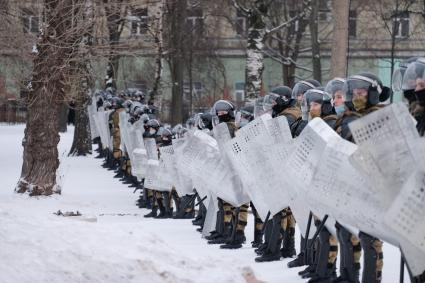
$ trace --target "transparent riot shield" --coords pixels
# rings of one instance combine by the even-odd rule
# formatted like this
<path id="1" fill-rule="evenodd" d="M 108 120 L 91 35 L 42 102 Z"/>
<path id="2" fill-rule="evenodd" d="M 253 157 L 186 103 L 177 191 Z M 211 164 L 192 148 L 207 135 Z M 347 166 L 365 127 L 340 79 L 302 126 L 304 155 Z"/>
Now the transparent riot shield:
<path id="1" fill-rule="evenodd" d="M 174 150 L 171 144 L 170 146 L 166 146 L 162 147 L 159 148 L 160 154 L 160 158 L 162 161 L 164 169 L 162 174 L 161 177 L 163 181 L 171 185 L 176 187 L 178 178 L 175 164 L 174 155 Z"/>
<path id="2" fill-rule="evenodd" d="M 177 183 L 175 188 L 179 195 L 193 194 L 193 187 L 194 189 L 193 181 L 188 171 L 181 165 L 180 159 L 182 156 L 182 149 L 188 137 L 184 137 L 180 138 L 174 140 L 172 145 L 174 153 L 174 158 L 175 166 L 177 177 Z"/>
<path id="3" fill-rule="evenodd" d="M 207 205 L 206 204 L 207 210 L 207 215 L 206 215 L 204 224 L 202 232 L 202 236 L 204 237 L 210 234 L 210 232 L 214 231 L 216 227 L 217 216 L 217 212 L 219 211 L 217 196 L 213 195 L 215 194 L 210 193 L 206 199 Z"/>
<path id="4" fill-rule="evenodd" d="M 425 171 L 419 170 L 413 173 L 403 187 L 386 214 L 384 221 L 386 225 L 400 236 L 400 242 L 404 238 L 425 254 L 425 221 L 424 217 L 425 213 Z"/>
<path id="5" fill-rule="evenodd" d="M 406 260 L 408 267 L 410 270 L 413 276 L 418 276 L 422 274 L 425 270 L 425 253 L 421 250 L 419 249 L 408 241 L 402 241 L 400 244 L 401 250 Z"/>
<path id="6" fill-rule="evenodd" d="M 254 120 L 249 123 L 237 132 L 235 138 L 227 142 L 224 150 L 234 169 L 242 181 L 244 189 L 247 193 L 254 204 L 261 218 L 264 219 L 269 211 L 274 215 L 289 205 L 289 196 L 287 193 L 288 188 L 279 171 L 282 164 L 276 154 L 280 149 L 286 146 L 285 141 L 278 143 L 272 137 L 266 124 L 272 119 L 267 113 Z"/>
<path id="7" fill-rule="evenodd" d="M 94 115 L 97 113 L 96 105 L 94 96 L 93 98 L 92 96 L 92 103 L 87 106 L 87 111 L 89 119 L 90 131 L 91 135 L 91 139 L 93 139 L 99 137 L 100 137 L 99 132 L 97 128 Z"/>
<path id="8" fill-rule="evenodd" d="M 320 118 L 315 118 L 307 125 L 300 135 L 294 142 L 282 173 L 291 177 L 287 180 L 290 186 L 295 189 L 290 191 L 293 193 L 292 198 L 296 198 L 298 193 L 307 194 L 310 185 L 315 171 L 320 164 L 320 158 L 326 147 L 328 141 L 338 135 Z"/>
<path id="9" fill-rule="evenodd" d="M 373 176 L 372 180 L 382 180 L 384 183 L 376 183 L 376 186 L 384 186 L 390 202 L 397 195 L 399 190 L 409 177 L 412 172 L 411 168 L 411 164 L 420 163 L 416 156 L 414 145 L 419 136 L 411 116 L 406 106 L 401 103 L 395 103 L 365 116 L 349 124 L 350 129 L 357 144 L 361 149 L 359 158 L 354 160 L 369 176 Z M 362 163 L 362 159 L 366 161 Z"/>
<path id="10" fill-rule="evenodd" d="M 154 138 L 145 138 L 144 140 L 144 144 L 147 152 L 148 158 L 152 160 L 158 160 L 158 152 L 156 142 Z"/>
<path id="11" fill-rule="evenodd" d="M 194 135 L 188 139 L 182 150 L 182 156 L 180 159 L 180 165 L 190 172 L 192 176 L 203 180 L 206 188 L 201 188 L 215 193 L 219 197 L 235 206 L 239 206 L 248 202 L 249 200 L 248 195 L 244 194 L 239 180 L 235 175 L 228 161 L 223 159 L 220 153 L 216 139 L 201 131 L 195 131 Z"/>

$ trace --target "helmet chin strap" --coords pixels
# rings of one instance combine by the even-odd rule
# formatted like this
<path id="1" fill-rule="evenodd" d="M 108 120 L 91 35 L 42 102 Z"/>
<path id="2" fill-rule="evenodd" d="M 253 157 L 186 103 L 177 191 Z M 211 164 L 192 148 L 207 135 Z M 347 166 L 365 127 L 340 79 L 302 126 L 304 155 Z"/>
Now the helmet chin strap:
<path id="1" fill-rule="evenodd" d="M 358 75 L 356 75 L 351 77 L 352 78 L 365 81 L 371 83 L 372 87 L 376 88 L 379 94 L 380 94 L 382 93 L 382 89 L 377 81 L 364 76 Z"/>

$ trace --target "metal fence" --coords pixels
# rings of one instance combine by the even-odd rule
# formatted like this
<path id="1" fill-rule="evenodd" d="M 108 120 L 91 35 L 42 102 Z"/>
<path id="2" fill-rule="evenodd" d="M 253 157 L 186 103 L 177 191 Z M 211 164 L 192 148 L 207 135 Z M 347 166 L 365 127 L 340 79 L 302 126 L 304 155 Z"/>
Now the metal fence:
<path id="1" fill-rule="evenodd" d="M 25 123 L 26 121 L 26 115 L 27 111 L 25 106 L 20 105 L 15 101 L 6 101 L 8 102 L 0 103 L 0 123 L 8 123 L 12 124 L 19 123 Z"/>

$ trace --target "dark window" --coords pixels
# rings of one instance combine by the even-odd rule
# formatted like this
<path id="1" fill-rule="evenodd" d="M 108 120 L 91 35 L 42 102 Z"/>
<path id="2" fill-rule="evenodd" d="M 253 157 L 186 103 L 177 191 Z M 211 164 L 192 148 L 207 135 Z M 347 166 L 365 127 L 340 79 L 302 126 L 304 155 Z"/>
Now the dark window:
<path id="1" fill-rule="evenodd" d="M 196 8 L 198 9 L 191 9 L 187 11 L 186 24 L 187 31 L 192 33 L 193 34 L 201 34 L 203 31 L 203 18 L 202 9 Z"/>
<path id="2" fill-rule="evenodd" d="M 38 33 L 39 31 L 39 17 L 34 15 L 31 11 L 25 10 L 24 9 L 22 18 L 23 24 L 23 29 L 24 33 Z"/>
<path id="3" fill-rule="evenodd" d="M 402 12 L 404 13 L 400 13 L 394 17 L 393 18 L 394 36 L 397 38 L 408 38 L 409 36 L 409 28 L 410 20 L 409 13 L 407 12 Z"/>
<path id="4" fill-rule="evenodd" d="M 352 37 L 356 37 L 357 33 L 357 11 L 353 10 L 351 11 L 349 11 L 349 36 Z"/>
<path id="5" fill-rule="evenodd" d="M 247 27 L 247 20 L 243 13 L 242 13 L 239 11 L 237 11 L 236 24 L 236 34 L 239 35 L 243 36 L 246 35 Z"/>
<path id="6" fill-rule="evenodd" d="M 328 0 L 320 0 L 319 3 L 319 8 L 318 17 L 319 21 L 329 21 L 331 17 L 330 1 Z"/>
<path id="7" fill-rule="evenodd" d="M 144 8 L 140 9 L 135 9 L 133 10 L 129 19 L 131 31 L 132 36 L 133 35 L 139 35 L 146 34 L 148 29 L 148 10 L 147 8 Z"/>

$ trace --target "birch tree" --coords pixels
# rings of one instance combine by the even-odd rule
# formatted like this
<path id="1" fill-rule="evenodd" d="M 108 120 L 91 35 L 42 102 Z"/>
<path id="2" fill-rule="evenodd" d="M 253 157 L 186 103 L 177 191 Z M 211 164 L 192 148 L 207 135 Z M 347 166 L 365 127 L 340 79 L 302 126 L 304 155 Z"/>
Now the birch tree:
<path id="1" fill-rule="evenodd" d="M 293 22 L 304 16 L 305 12 L 304 11 L 300 14 L 276 26 L 272 27 L 269 26 L 266 19 L 269 15 L 270 1 L 262 0 L 256 0 L 245 5 L 240 4 L 237 0 L 232 0 L 233 6 L 241 13 L 247 17 L 248 21 L 248 29 L 246 55 L 246 75 L 245 92 L 247 100 L 253 100 L 260 95 L 262 84 L 262 77 L 264 69 L 264 48 L 266 39 L 272 34 L 289 25 Z"/>

